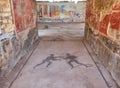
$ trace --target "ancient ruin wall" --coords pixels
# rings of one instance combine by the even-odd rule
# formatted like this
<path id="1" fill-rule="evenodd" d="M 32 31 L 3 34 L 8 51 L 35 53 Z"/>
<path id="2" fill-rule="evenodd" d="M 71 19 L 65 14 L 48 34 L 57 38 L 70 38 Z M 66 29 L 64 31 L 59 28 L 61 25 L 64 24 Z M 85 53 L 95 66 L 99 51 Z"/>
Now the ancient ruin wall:
<path id="1" fill-rule="evenodd" d="M 36 21 L 37 16 L 36 1 L 34 0 L 0 0 L 0 69 L 1 75 L 5 75 L 11 71 L 16 64 L 21 58 L 27 54 L 27 50 L 29 50 L 29 48 L 34 42 L 37 37 L 37 32 Z"/>
<path id="2" fill-rule="evenodd" d="M 119 86 L 120 86 L 120 1 L 118 0 L 89 0 L 87 1 L 86 18 L 86 26 L 85 33 L 86 39 L 89 43 L 94 51 L 98 57 L 103 63 L 106 68 L 111 74 L 112 76 Z"/>

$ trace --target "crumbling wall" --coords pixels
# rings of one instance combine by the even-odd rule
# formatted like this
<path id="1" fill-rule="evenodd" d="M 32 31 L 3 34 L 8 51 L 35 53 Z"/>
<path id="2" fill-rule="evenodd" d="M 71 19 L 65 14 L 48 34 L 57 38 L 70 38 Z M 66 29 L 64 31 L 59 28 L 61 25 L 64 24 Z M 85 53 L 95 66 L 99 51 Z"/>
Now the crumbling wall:
<path id="1" fill-rule="evenodd" d="M 120 87 L 120 1 L 118 0 L 88 0 L 87 3 L 86 15 L 86 19 L 85 36 L 87 41 L 88 41 L 95 53 L 102 62 L 108 71 L 109 71 L 113 78 L 117 83 Z"/>
<path id="2" fill-rule="evenodd" d="M 37 16 L 36 1 L 34 0 L 0 0 L 0 24 L 1 22 L 0 29 L 1 32 L 0 37 L 0 69 L 1 75 L 7 75 L 13 68 L 16 64 L 23 56 L 27 55 L 28 50 L 31 45 L 36 41 L 37 37 L 37 28 L 36 24 Z"/>

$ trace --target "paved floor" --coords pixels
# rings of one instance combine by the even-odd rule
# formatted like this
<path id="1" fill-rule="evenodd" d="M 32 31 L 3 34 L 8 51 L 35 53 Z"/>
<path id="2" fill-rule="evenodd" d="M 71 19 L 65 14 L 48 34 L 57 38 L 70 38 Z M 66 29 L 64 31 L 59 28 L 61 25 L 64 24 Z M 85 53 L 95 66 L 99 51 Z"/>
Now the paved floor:
<path id="1" fill-rule="evenodd" d="M 34 52 L 25 66 L 18 77 L 13 84 L 11 88 L 107 88 L 106 84 L 96 67 L 88 53 L 85 47 L 82 42 L 83 41 L 41 41 L 39 45 Z M 43 62 L 43 64 L 39 65 L 39 64 Z M 72 69 L 72 65 L 74 66 Z M 54 60 L 57 59 L 59 60 Z M 55 59 L 54 57 L 55 55 Z M 47 66 L 48 64 L 48 68 Z M 68 53 L 70 54 L 67 54 Z M 73 60 L 74 59 L 76 60 Z"/>

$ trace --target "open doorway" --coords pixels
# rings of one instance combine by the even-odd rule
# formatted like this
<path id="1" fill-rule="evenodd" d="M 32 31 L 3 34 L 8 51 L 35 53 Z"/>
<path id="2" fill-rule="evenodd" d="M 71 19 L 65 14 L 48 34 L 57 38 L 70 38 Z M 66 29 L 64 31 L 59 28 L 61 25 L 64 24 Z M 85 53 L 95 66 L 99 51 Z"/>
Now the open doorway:
<path id="1" fill-rule="evenodd" d="M 46 1 L 44 1 L 40 0 L 42 1 L 37 1 L 37 5 L 38 17 L 37 16 L 38 27 L 39 31 L 38 32 L 39 36 L 45 39 L 50 39 L 57 40 L 57 39 L 61 40 L 68 39 L 66 40 L 71 39 L 69 40 L 82 39 L 80 38 L 84 37 L 85 18 L 86 10 L 86 2 L 85 0 L 83 1 L 75 0 L 77 1 L 71 0 L 66 0 L 62 1 L 64 0 L 58 1 L 59 0 L 54 0 L 54 2 Z"/>

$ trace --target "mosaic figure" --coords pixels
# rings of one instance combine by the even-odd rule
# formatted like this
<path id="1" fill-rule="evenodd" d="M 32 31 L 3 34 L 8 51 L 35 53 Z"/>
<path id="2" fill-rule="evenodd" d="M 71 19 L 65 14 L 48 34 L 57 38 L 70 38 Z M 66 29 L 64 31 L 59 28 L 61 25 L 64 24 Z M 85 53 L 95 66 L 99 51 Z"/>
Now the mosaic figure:
<path id="1" fill-rule="evenodd" d="M 73 62 L 77 64 L 82 65 L 86 67 L 90 67 L 92 65 L 86 64 L 81 63 L 75 59 L 77 58 L 77 57 L 68 53 L 67 53 L 65 58 L 64 59 L 68 61 L 68 64 L 72 67 L 70 68 L 74 68 L 74 65 L 72 64 Z"/>
<path id="2" fill-rule="evenodd" d="M 54 54 L 52 54 L 49 56 L 41 62 L 41 63 L 34 66 L 34 69 L 39 66 L 45 63 L 48 63 L 46 67 L 47 67 L 52 64 L 52 61 L 61 60 L 59 59 L 55 59 L 59 57 L 55 57 Z"/>

